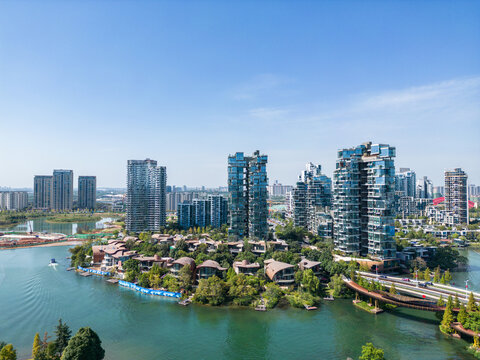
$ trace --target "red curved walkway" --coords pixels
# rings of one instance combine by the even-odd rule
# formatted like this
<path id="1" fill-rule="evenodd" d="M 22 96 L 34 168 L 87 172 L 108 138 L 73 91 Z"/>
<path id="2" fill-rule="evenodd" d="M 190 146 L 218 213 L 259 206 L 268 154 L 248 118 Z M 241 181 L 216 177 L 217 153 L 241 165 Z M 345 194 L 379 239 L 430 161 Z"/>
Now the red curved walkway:
<path id="1" fill-rule="evenodd" d="M 480 335 L 480 333 L 476 333 L 475 331 L 466 329 L 458 322 L 455 322 L 451 324 L 451 326 L 452 328 L 460 333 L 473 337 L 475 336 L 479 337 Z"/>
<path id="2" fill-rule="evenodd" d="M 344 279 L 344 281 L 349 288 L 359 293 L 372 298 L 380 301 L 386 303 L 392 304 L 398 306 L 416 309 L 418 310 L 431 311 L 437 312 L 438 311 L 444 311 L 446 306 L 439 306 L 435 305 L 431 306 L 425 306 L 417 305 L 405 302 L 398 301 L 388 298 L 381 294 L 375 292 L 369 291 L 363 287 L 356 283 L 350 280 Z M 458 312 L 460 309 L 453 309 L 454 312 Z"/>

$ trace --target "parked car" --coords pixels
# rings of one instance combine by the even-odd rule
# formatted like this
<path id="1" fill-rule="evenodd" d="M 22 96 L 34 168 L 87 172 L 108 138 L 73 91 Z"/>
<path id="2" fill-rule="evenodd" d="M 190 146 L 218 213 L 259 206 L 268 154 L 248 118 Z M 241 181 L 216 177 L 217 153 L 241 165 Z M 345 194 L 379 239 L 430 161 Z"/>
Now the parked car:
<path id="1" fill-rule="evenodd" d="M 425 282 L 426 285 L 429 285 L 433 286 L 433 283 L 431 282 Z"/>
<path id="2" fill-rule="evenodd" d="M 385 279 L 388 277 L 385 275 L 380 275 L 379 278 Z"/>
<path id="3" fill-rule="evenodd" d="M 409 282 L 410 282 L 410 279 L 408 278 L 403 278 L 402 281 Z"/>
<path id="4" fill-rule="evenodd" d="M 427 286 L 428 285 L 424 282 L 420 282 L 419 285 L 421 287 L 422 287 L 426 288 Z"/>

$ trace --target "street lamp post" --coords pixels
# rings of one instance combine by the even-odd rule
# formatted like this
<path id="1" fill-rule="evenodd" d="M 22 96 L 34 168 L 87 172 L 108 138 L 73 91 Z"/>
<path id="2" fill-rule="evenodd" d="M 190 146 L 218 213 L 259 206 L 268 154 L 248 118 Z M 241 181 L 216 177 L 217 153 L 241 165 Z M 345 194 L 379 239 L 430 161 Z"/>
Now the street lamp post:
<path id="1" fill-rule="evenodd" d="M 415 272 L 416 284 L 417 289 L 418 287 L 418 268 Z"/>

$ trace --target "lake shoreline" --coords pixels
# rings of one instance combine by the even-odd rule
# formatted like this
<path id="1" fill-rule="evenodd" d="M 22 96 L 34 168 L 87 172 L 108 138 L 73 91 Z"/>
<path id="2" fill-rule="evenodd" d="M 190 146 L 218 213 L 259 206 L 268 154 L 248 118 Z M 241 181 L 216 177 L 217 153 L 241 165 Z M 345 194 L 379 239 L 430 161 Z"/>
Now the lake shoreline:
<path id="1" fill-rule="evenodd" d="M 82 240 L 71 240 L 61 241 L 49 243 L 33 245 L 27 245 L 23 246 L 21 245 L 9 247 L 0 247 L 0 250 L 11 250 L 29 248 L 46 247 L 67 246 L 73 246 L 80 245 L 82 242 Z"/>

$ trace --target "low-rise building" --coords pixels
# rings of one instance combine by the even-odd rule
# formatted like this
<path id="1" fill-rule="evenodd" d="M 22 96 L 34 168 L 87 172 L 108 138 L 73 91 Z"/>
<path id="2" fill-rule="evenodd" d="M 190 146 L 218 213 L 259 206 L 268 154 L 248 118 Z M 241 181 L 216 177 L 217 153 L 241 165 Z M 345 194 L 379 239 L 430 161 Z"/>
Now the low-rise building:
<path id="1" fill-rule="evenodd" d="M 288 251 L 288 244 L 283 240 L 278 240 L 276 241 L 271 241 L 268 243 L 272 251 Z"/>
<path id="2" fill-rule="evenodd" d="M 248 260 L 244 260 L 242 261 L 235 261 L 233 264 L 233 268 L 236 274 L 255 275 L 261 266 L 257 263 L 251 263 L 250 264 Z"/>
<path id="3" fill-rule="evenodd" d="M 241 253 L 243 250 L 243 242 L 227 242 L 226 244 L 230 253 L 235 255 Z"/>
<path id="4" fill-rule="evenodd" d="M 152 267 L 155 264 L 159 266 L 160 267 L 166 268 L 170 267 L 174 260 L 173 258 L 169 257 L 161 257 L 155 254 L 154 256 L 137 255 L 133 257 L 131 257 L 135 260 L 139 261 L 140 269 L 142 271 L 149 271 Z"/>
<path id="5" fill-rule="evenodd" d="M 259 256 L 263 255 L 266 251 L 266 242 L 264 241 L 248 241 L 248 242 L 251 246 L 251 252 L 256 255 Z"/>
<path id="6" fill-rule="evenodd" d="M 202 279 L 207 279 L 210 277 L 215 275 L 221 277 L 222 272 L 227 270 L 227 268 L 224 268 L 219 265 L 218 262 L 211 260 L 206 260 L 200 265 L 196 268 L 196 278 L 199 282 Z"/>
<path id="7" fill-rule="evenodd" d="M 170 269 L 171 274 L 175 277 L 178 277 L 179 273 L 179 271 L 185 266 L 189 266 L 191 269 L 193 274 L 195 270 L 195 260 L 189 257 L 182 257 L 178 259 L 174 261 L 173 261 L 172 265 Z"/>
<path id="8" fill-rule="evenodd" d="M 276 283 L 281 286 L 286 286 L 294 284 L 294 271 L 295 267 L 293 265 L 274 260 L 275 259 L 269 259 L 264 262 L 265 275 L 272 281 Z"/>
<path id="9" fill-rule="evenodd" d="M 309 269 L 311 269 L 316 276 L 322 275 L 321 274 L 322 269 L 321 267 L 321 263 L 317 261 L 312 261 L 307 259 L 303 259 L 299 264 L 298 262 L 299 269 L 303 271 Z"/>

